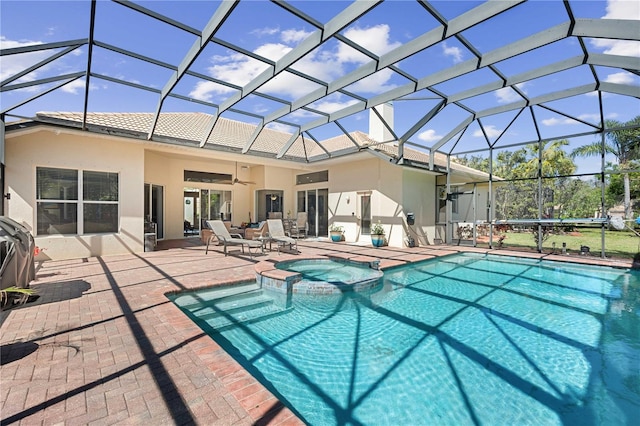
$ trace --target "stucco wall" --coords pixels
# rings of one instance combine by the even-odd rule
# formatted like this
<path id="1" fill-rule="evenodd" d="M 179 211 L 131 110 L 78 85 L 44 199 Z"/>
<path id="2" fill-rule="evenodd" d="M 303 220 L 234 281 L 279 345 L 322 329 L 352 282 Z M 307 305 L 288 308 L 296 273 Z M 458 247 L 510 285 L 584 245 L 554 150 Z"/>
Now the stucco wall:
<path id="1" fill-rule="evenodd" d="M 408 211 L 416 212 L 416 224 L 421 223 L 423 227 L 433 222 L 433 214 L 419 205 L 432 194 L 435 189 L 427 187 L 433 184 L 434 178 L 423 173 L 407 171 L 400 167 L 389 164 L 376 158 L 370 158 L 329 167 L 329 223 L 344 226 L 346 242 L 370 242 L 369 235 L 361 235 L 360 226 L 361 212 L 359 202 L 359 196 L 364 193 L 371 193 L 371 207 L 372 225 L 380 221 L 385 229 L 386 237 L 390 246 L 403 246 L 407 230 L 405 216 Z"/>
<path id="2" fill-rule="evenodd" d="M 329 187 L 328 204 L 329 226 L 336 224 L 344 227 L 345 240 L 349 242 L 361 241 L 360 228 L 361 212 L 359 208 L 358 193 L 370 191 L 377 186 L 379 177 L 378 160 L 371 158 L 362 160 L 339 164 L 328 167 L 329 175 Z M 372 193 L 372 199 L 376 196 Z"/>
<path id="3" fill-rule="evenodd" d="M 412 236 L 416 244 L 421 246 L 433 244 L 436 231 L 435 232 L 436 209 L 434 205 L 436 197 L 435 190 L 435 176 L 421 172 L 409 170 L 403 171 L 403 211 L 405 218 L 408 212 L 414 213 L 415 217 L 415 224 L 412 226 L 406 226 L 407 230 L 407 234 Z"/>
<path id="4" fill-rule="evenodd" d="M 6 204 L 6 215 L 21 223 L 31 230 L 35 237 L 37 245 L 42 251 L 37 260 L 76 258 L 130 252 L 139 252 L 143 250 L 143 211 L 144 151 L 141 145 L 125 143 L 113 138 L 106 138 L 76 131 L 40 130 L 31 132 L 25 132 L 9 136 L 6 140 L 6 182 L 11 198 Z M 35 235 L 36 205 L 36 167 L 47 167 L 97 171 L 118 173 L 120 190 L 119 207 L 120 215 L 119 232 L 115 234 L 95 234 L 70 236 L 54 235 L 41 236 Z"/>
<path id="5" fill-rule="evenodd" d="M 165 193 L 164 205 L 165 239 L 177 239 L 183 237 L 184 200 L 184 188 L 207 189 L 232 192 L 233 205 L 232 222 L 235 226 L 248 221 L 249 212 L 253 207 L 252 199 L 253 193 L 253 185 L 242 185 L 214 184 L 195 182 L 184 182 L 184 170 L 230 174 L 236 176 L 235 164 L 227 161 L 217 161 L 213 159 L 190 159 L 184 156 L 175 157 L 168 154 L 162 155 L 152 151 L 146 151 L 145 158 L 145 183 L 149 183 L 163 186 Z M 251 179 L 250 171 L 238 169 L 239 179 L 246 181 Z"/>
<path id="6" fill-rule="evenodd" d="M 435 236 L 435 175 L 400 167 L 363 153 L 332 163 L 302 166 L 266 160 L 266 164 L 237 169 L 239 179 L 256 183 L 247 185 L 209 184 L 184 181 L 184 170 L 221 173 L 237 176 L 235 162 L 226 154 L 199 151 L 149 142 L 128 140 L 76 131 L 42 127 L 8 135 L 6 144 L 7 158 L 6 181 L 11 200 L 6 202 L 8 215 L 33 230 L 35 221 L 35 171 L 37 166 L 116 172 L 120 177 L 120 224 L 118 233 L 75 236 L 36 236 L 37 245 L 45 250 L 41 258 L 60 259 L 143 251 L 144 183 L 159 185 L 164 188 L 164 239 L 183 239 L 184 188 L 210 189 L 233 192 L 233 225 L 256 218 L 256 191 L 273 189 L 284 192 L 283 212 L 296 212 L 297 190 L 329 188 L 328 209 L 329 224 L 335 223 L 344 226 L 346 241 L 369 243 L 370 235 L 362 235 L 360 198 L 364 193 L 371 196 L 372 226 L 379 220 L 384 226 L 389 246 L 403 246 L 408 232 L 421 245 L 432 244 Z M 295 186 L 295 175 L 325 169 L 329 171 L 329 182 Z M 406 216 L 409 211 L 415 214 L 415 225 L 407 227 Z M 486 195 L 482 194 L 478 207 L 486 205 Z"/>

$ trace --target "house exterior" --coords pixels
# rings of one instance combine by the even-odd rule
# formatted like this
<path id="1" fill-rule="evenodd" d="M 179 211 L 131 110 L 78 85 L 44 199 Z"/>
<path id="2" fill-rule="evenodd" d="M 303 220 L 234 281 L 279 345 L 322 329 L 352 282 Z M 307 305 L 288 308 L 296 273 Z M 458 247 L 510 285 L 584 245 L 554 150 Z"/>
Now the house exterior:
<path id="1" fill-rule="evenodd" d="M 205 219 L 230 220 L 234 226 L 264 220 L 270 212 L 280 212 L 286 217 L 305 210 L 309 217 L 309 236 L 326 237 L 331 223 L 344 225 L 346 241 L 368 243 L 370 227 L 379 221 L 385 229 L 389 246 L 401 247 L 411 235 L 418 246 L 452 239 L 454 222 L 473 222 L 487 219 L 484 212 L 488 203 L 486 185 L 469 183 L 489 180 L 486 174 L 451 162 L 447 178 L 447 156 L 436 154 L 433 170 L 429 168 L 429 154 L 405 148 L 402 165 L 397 164 L 398 146 L 372 126 L 371 135 L 355 132 L 317 143 L 297 139 L 282 158 L 274 158 L 279 149 L 292 135 L 266 128 L 255 139 L 255 126 L 219 117 L 204 147 L 198 141 L 211 117 L 202 113 L 161 113 L 154 140 L 147 140 L 145 131 L 154 114 L 132 113 L 87 113 L 87 129 L 82 129 L 82 113 L 38 113 L 38 120 L 7 124 L 5 131 L 5 183 L 9 198 L 4 200 L 5 214 L 31 230 L 40 249 L 37 259 L 66 259 L 145 251 L 145 234 L 153 233 L 157 239 L 188 238 L 187 227 L 196 236 Z M 448 184 L 462 192 L 457 196 L 443 197 L 441 189 Z M 253 138 L 252 155 L 241 154 L 247 140 Z M 416 217 L 413 226 L 407 223 L 408 212 Z M 452 233 L 447 237 L 448 223 Z"/>

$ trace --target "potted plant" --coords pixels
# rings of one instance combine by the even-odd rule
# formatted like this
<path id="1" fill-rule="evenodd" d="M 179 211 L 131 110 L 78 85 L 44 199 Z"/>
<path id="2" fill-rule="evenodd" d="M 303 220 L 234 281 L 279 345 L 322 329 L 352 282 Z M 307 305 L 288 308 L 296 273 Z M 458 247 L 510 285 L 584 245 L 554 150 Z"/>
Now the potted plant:
<path id="1" fill-rule="evenodd" d="M 385 241 L 385 231 L 383 227 L 379 221 L 371 228 L 371 240 L 374 247 L 380 247 L 384 245 Z"/>
<path id="2" fill-rule="evenodd" d="M 332 241 L 337 242 L 341 241 L 343 237 L 343 234 L 344 230 L 343 226 L 332 224 L 330 228 L 330 236 Z"/>

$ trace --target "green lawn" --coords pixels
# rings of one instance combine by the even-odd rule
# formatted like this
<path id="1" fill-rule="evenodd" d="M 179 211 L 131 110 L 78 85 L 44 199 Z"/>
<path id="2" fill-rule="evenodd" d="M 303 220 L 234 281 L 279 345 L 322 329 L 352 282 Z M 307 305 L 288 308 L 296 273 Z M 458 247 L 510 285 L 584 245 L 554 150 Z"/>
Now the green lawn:
<path id="1" fill-rule="evenodd" d="M 543 244 L 543 252 L 552 252 L 554 241 L 556 244 L 556 251 L 561 253 L 562 247 L 562 242 L 566 243 L 568 253 L 579 253 L 582 245 L 590 247 L 590 252 L 594 255 L 599 256 L 602 244 L 600 228 L 575 228 L 575 232 L 551 235 Z M 630 231 L 611 231 L 607 230 L 605 233 L 605 253 L 607 257 L 626 258 L 633 258 L 634 254 L 640 251 L 640 238 Z M 503 242 L 503 248 L 515 247 L 520 248 L 527 248 L 536 250 L 537 245 L 531 232 L 518 232 L 510 231 L 506 233 L 506 237 Z M 497 239 L 494 235 L 494 247 Z"/>

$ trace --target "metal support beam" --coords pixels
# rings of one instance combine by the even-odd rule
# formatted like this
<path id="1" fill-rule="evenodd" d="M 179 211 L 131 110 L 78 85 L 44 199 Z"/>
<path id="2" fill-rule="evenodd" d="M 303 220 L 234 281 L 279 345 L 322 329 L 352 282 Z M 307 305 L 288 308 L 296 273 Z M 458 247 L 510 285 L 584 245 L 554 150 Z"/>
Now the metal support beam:
<path id="1" fill-rule="evenodd" d="M 280 159 L 281 158 L 283 157 L 300 135 L 301 133 L 300 129 L 298 129 L 291 137 L 287 142 L 280 150 L 278 153 L 276 158 Z"/>
<path id="2" fill-rule="evenodd" d="M 77 49 L 80 45 L 75 45 L 67 48 L 43 60 L 4 80 L 0 83 L 0 87 L 4 86 L 34 71 L 45 65 L 46 65 L 63 56 Z"/>
<path id="3" fill-rule="evenodd" d="M 156 126 L 163 103 L 167 96 L 172 90 L 206 46 L 209 41 L 218 29 L 231 13 L 238 3 L 238 0 L 223 0 L 216 11 L 203 30 L 200 36 L 196 39 L 187 53 L 174 73 L 169 79 L 163 88 L 162 91 L 147 138 L 151 141 Z"/>
<path id="4" fill-rule="evenodd" d="M 67 76 L 61 76 L 64 78 L 68 78 L 68 80 L 41 92 L 27 99 L 20 102 L 0 111 L 0 114 L 4 114 L 17 108 L 30 102 L 51 92 L 61 87 L 74 81 L 83 76 L 84 76 L 84 72 L 80 72 L 70 78 Z"/>
<path id="5" fill-rule="evenodd" d="M 245 144 L 242 150 L 242 153 L 245 154 L 249 151 L 251 147 L 261 132 L 264 128 L 264 120 L 263 120 L 255 127 L 254 131 L 250 137 Z"/>
<path id="6" fill-rule="evenodd" d="M 87 121 L 87 113 L 89 98 L 90 83 L 92 59 L 93 59 L 93 46 L 94 34 L 96 11 L 96 0 L 92 0 L 91 5 L 91 10 L 89 30 L 87 64 L 85 78 L 85 89 L 83 107 L 83 114 L 82 129 L 87 131 L 86 119 Z"/>

